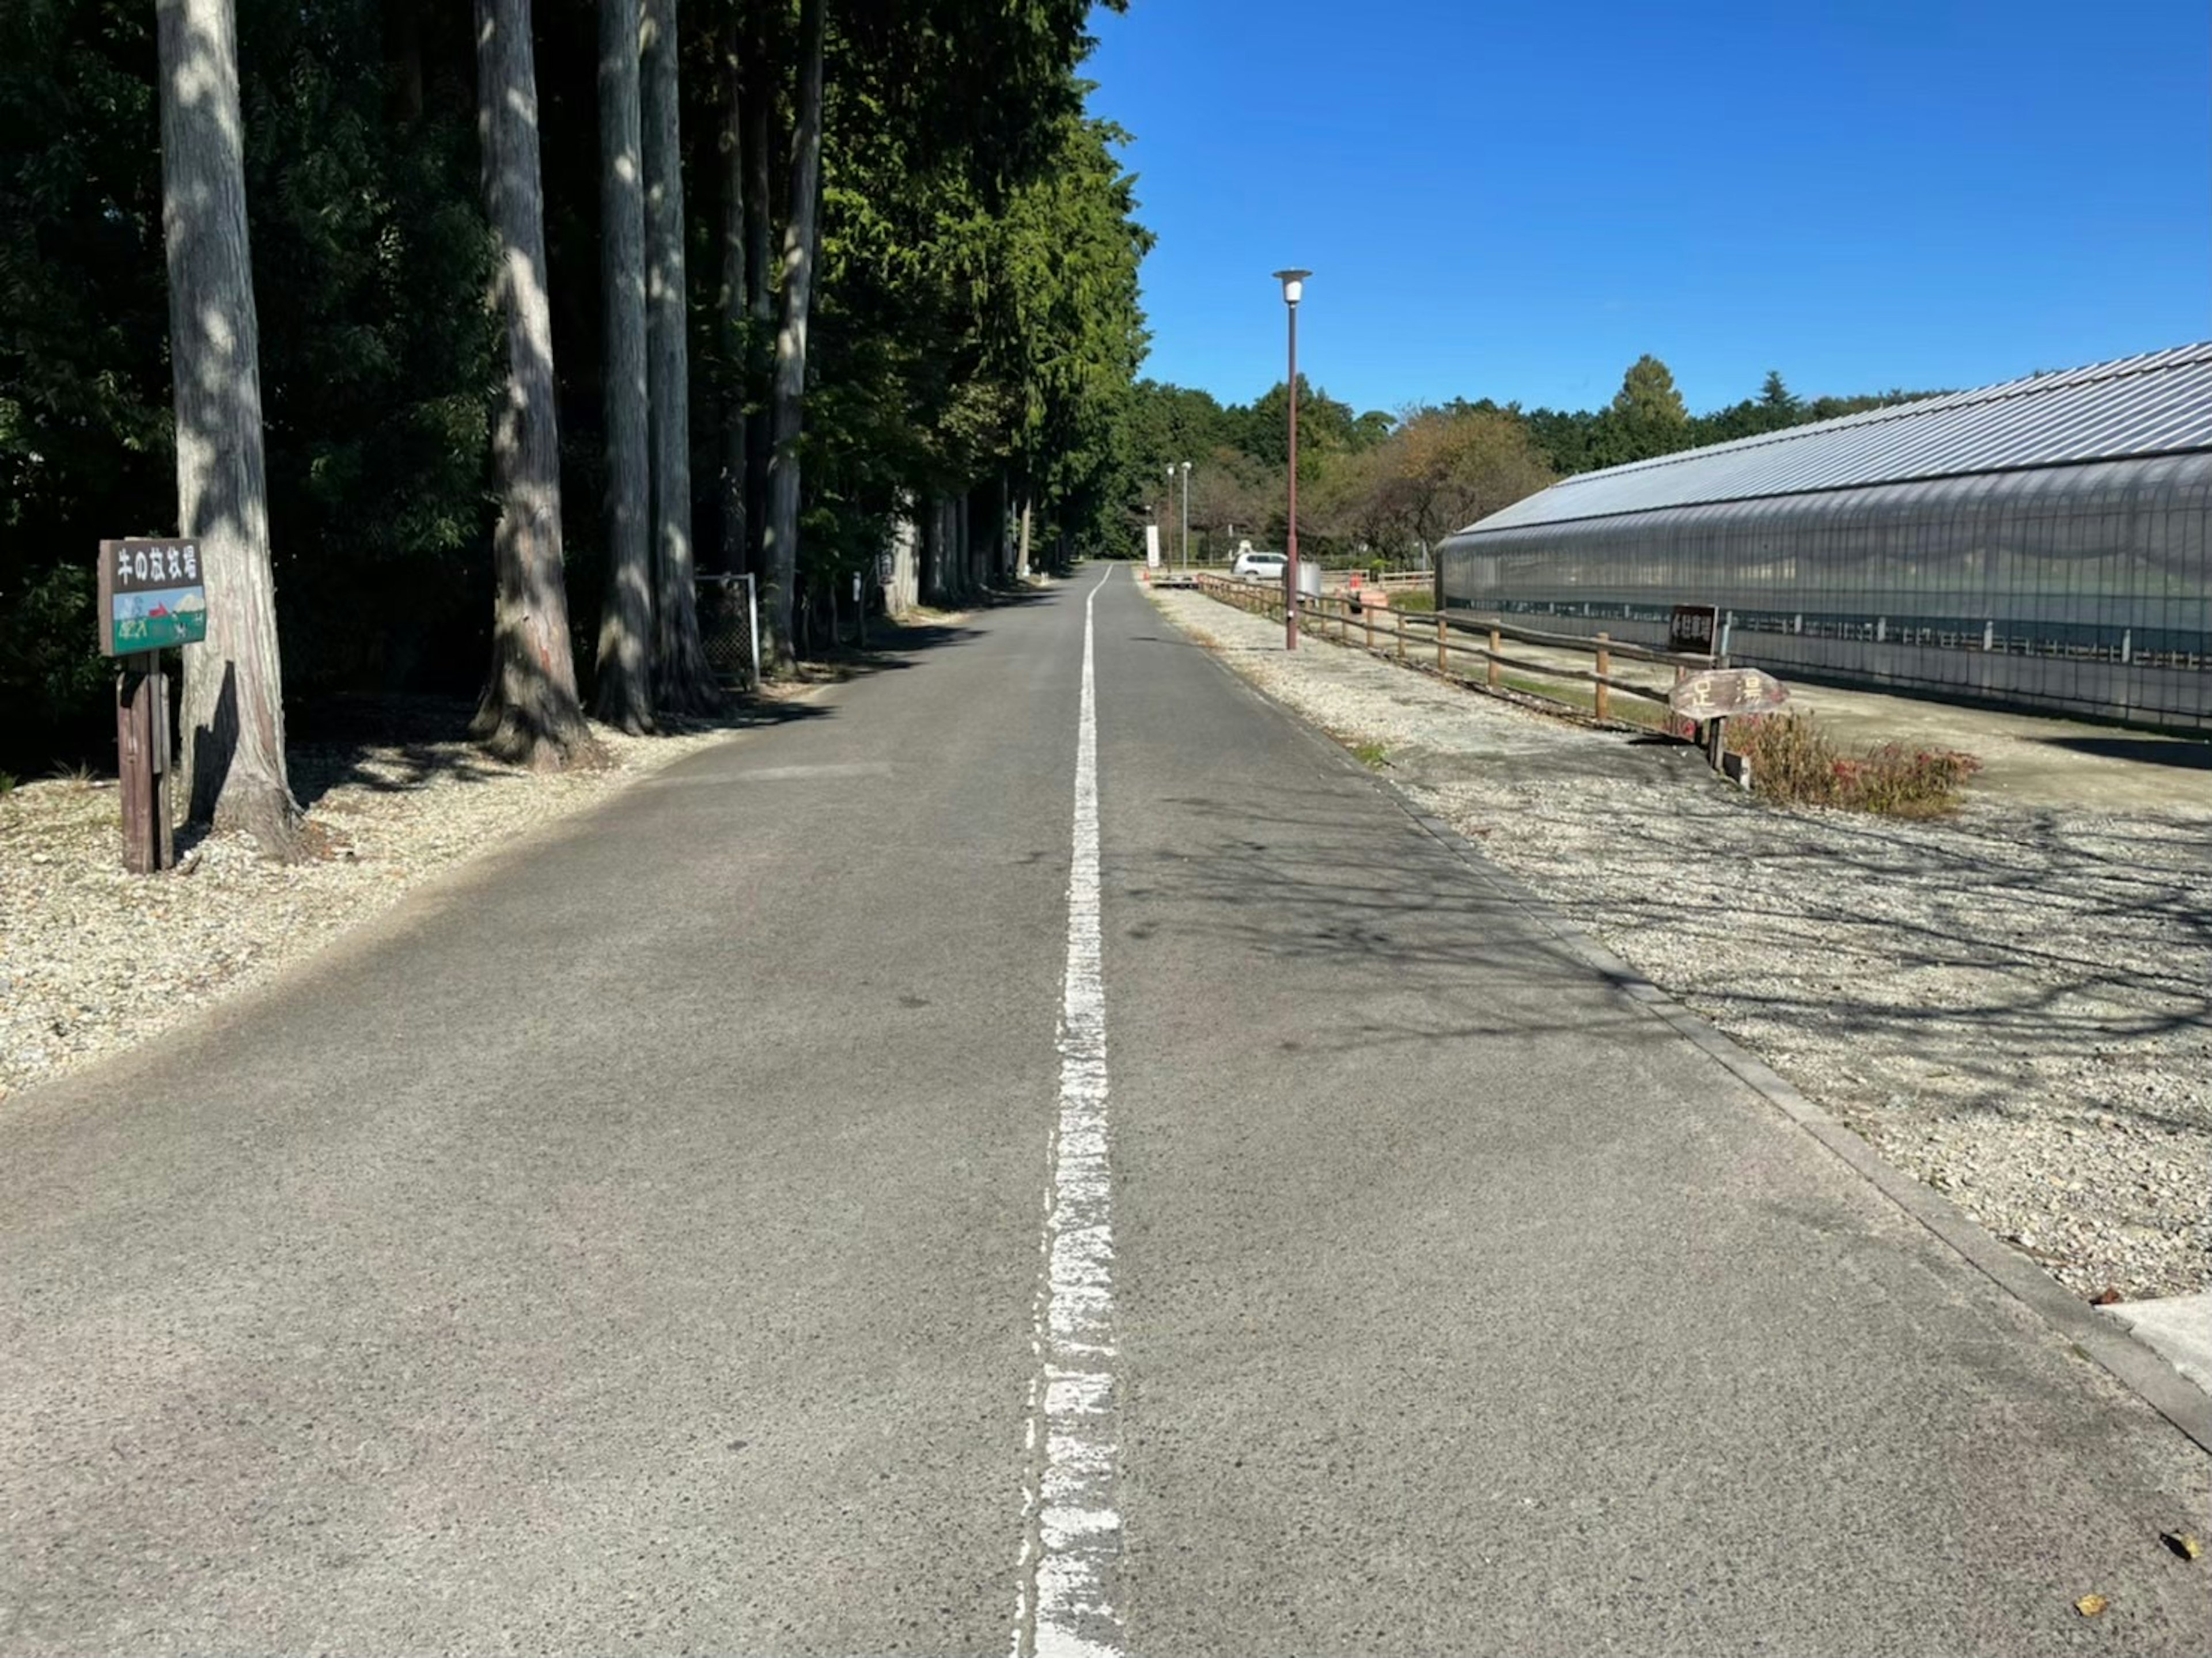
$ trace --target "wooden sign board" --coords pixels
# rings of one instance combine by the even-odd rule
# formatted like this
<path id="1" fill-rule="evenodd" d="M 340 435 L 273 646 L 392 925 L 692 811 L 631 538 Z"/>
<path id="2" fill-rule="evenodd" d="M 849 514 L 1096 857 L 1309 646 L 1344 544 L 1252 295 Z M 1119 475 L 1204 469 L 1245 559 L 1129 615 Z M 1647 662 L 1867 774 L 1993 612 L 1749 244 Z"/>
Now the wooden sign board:
<path id="1" fill-rule="evenodd" d="M 1711 655 L 1715 653 L 1718 619 L 1718 607 L 1709 605 L 1675 605 L 1671 611 L 1668 651 L 1671 653 Z"/>
<path id="2" fill-rule="evenodd" d="M 1671 689 L 1668 707 L 1679 716 L 1700 723 L 1717 719 L 1744 717 L 1772 711 L 1789 701 L 1789 689 L 1780 682 L 1756 669 L 1711 670 L 1691 674 Z"/>
<path id="3" fill-rule="evenodd" d="M 105 540 L 100 543 L 97 583 L 100 647 L 102 655 L 121 656 L 204 641 L 207 630 L 206 587 L 197 541 L 173 540 Z"/>

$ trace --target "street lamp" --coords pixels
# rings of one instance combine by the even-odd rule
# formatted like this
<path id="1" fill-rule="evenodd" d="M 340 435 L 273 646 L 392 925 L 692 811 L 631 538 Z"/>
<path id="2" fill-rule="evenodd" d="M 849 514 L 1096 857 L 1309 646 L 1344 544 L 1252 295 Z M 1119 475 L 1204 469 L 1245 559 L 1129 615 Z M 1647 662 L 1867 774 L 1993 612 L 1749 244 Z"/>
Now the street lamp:
<path id="1" fill-rule="evenodd" d="M 1180 463 L 1182 483 L 1181 540 L 1182 565 L 1187 574 L 1188 567 L 1188 494 L 1191 464 L 1187 460 Z"/>
<path id="2" fill-rule="evenodd" d="M 1313 273 L 1305 270 L 1286 269 L 1273 273 L 1281 284 L 1288 317 L 1288 524 L 1285 573 L 1287 588 L 1285 613 L 1286 651 L 1295 651 L 1297 646 L 1298 562 L 1297 531 L 1297 308 L 1303 295 L 1304 281 Z"/>

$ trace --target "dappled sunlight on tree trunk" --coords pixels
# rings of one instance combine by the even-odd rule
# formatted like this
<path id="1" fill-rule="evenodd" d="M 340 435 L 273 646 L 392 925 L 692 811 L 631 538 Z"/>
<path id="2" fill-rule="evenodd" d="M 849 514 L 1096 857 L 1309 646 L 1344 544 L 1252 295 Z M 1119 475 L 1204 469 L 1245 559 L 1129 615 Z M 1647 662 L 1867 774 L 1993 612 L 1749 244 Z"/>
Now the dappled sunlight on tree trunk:
<path id="1" fill-rule="evenodd" d="M 501 513 L 494 539 L 495 594 L 492 665 L 470 733 L 497 756 L 542 768 L 558 768 L 595 746 L 577 697 L 563 575 L 559 462 L 550 309 L 546 285 L 536 84 L 528 0 L 476 0 L 483 184 L 499 257 L 493 293 L 506 328 L 509 374 L 494 422 L 492 452 Z"/>
<path id="2" fill-rule="evenodd" d="M 606 583 L 598 647 L 595 711 L 602 720 L 634 734 L 653 727 L 650 650 L 653 620 L 648 446 L 647 315 L 640 67 L 641 0 L 600 0 L 601 264 L 604 305 Z"/>
<path id="3" fill-rule="evenodd" d="M 719 709 L 723 699 L 707 665 L 697 627 L 690 469 L 688 316 L 680 132 L 677 0 L 645 0 L 643 94 L 647 270 L 648 375 L 657 593 L 657 628 L 653 677 L 656 705 L 677 714 L 704 714 Z"/>
<path id="4" fill-rule="evenodd" d="M 280 665 L 268 531 L 257 323 L 248 249 L 233 0 L 158 0 L 164 224 L 168 265 L 179 529 L 198 543 L 208 587 L 207 638 L 184 649 L 183 756 L 192 819 L 252 834 L 266 855 L 288 860 L 299 855 L 298 813 L 287 779 Z"/>
<path id="5" fill-rule="evenodd" d="M 747 201 L 744 134 L 747 103 L 744 85 L 747 51 L 744 9 L 732 4 L 720 32 L 718 50 L 723 118 L 717 139 L 721 195 L 719 226 L 721 262 L 716 307 L 718 354 L 723 367 L 719 453 L 720 568 L 726 573 L 747 568 L 747 461 L 749 448 L 747 363 L 750 332 Z"/>
<path id="6" fill-rule="evenodd" d="M 790 214 L 784 238 L 782 319 L 777 339 L 766 545 L 768 652 L 775 666 L 787 665 L 793 657 L 793 605 L 795 589 L 800 492 L 799 444 L 802 424 L 809 318 L 813 282 L 823 137 L 824 17 L 823 0 L 803 0 L 800 28 L 803 56 L 792 162 Z"/>

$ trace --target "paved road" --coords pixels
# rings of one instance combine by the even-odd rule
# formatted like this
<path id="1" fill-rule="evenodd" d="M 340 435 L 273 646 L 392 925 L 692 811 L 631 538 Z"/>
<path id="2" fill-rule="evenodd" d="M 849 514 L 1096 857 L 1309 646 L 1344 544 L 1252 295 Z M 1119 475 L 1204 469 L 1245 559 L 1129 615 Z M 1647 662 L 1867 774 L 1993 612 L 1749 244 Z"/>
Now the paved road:
<path id="1" fill-rule="evenodd" d="M 11 1102 L 0 1123 L 0 1651 L 636 1651 L 1229 1654 L 2165 1654 L 2201 1650 L 2212 1579 L 2160 1551 L 2156 1533 L 2206 1506 L 2203 1455 L 1724 1072 L 1557 944 L 1493 874 L 1426 834 L 1351 762 L 1261 703 L 1159 619 L 1126 578 L 1091 573 L 1033 604 L 998 610 L 825 698 L 816 717 L 738 738 L 477 869 L 181 1038 Z M 1095 859 L 1082 831 L 1086 610 L 1091 613 Z"/>

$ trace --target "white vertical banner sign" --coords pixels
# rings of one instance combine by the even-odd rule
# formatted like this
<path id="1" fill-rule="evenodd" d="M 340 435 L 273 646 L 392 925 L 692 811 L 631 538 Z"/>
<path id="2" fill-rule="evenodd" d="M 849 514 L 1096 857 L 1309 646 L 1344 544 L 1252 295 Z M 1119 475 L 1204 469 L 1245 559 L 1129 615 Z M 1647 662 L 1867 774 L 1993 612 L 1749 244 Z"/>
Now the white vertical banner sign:
<path id="1" fill-rule="evenodd" d="M 1153 524 L 1146 526 L 1146 562 L 1148 568 L 1158 568 L 1161 562 L 1160 535 L 1158 525 Z"/>

